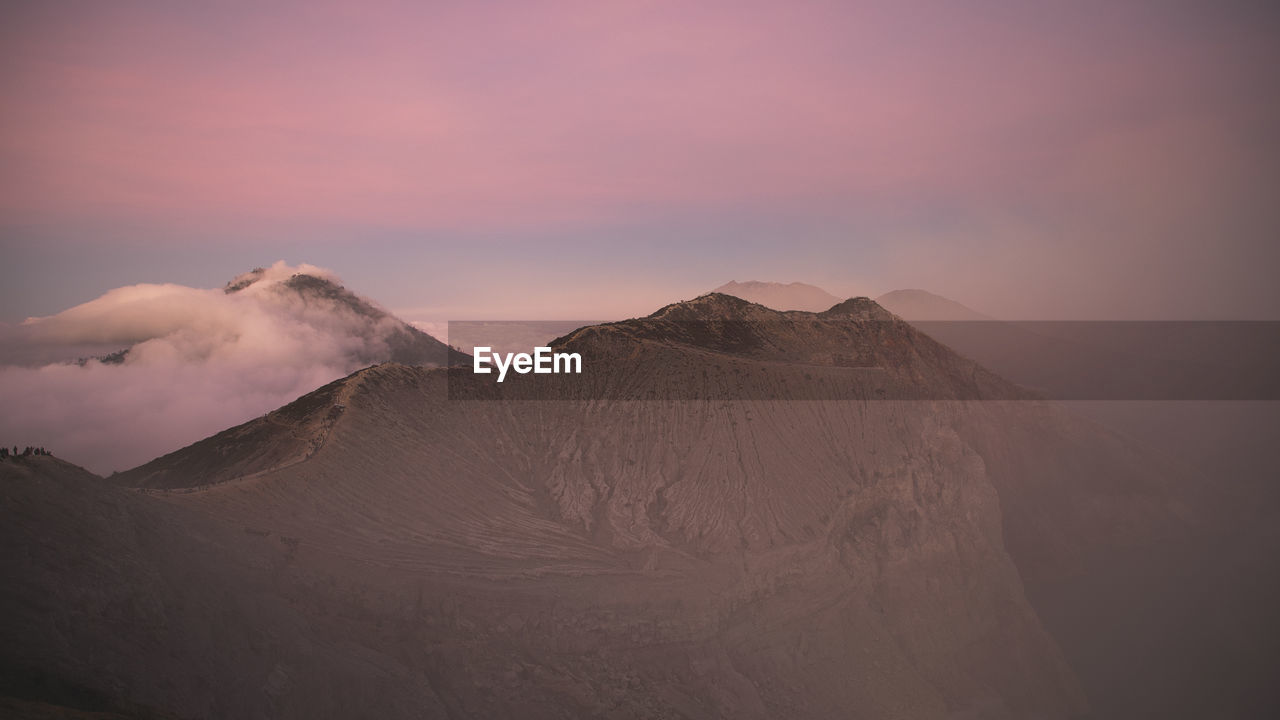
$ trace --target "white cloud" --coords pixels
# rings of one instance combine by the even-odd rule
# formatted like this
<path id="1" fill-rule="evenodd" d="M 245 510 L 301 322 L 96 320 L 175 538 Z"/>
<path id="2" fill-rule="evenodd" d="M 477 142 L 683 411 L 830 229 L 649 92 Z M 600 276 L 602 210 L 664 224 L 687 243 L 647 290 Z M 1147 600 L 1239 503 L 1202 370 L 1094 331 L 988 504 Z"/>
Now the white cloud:
<path id="1" fill-rule="evenodd" d="M 34 357 L 47 357 L 61 349 L 74 353 L 85 347 L 132 348 L 118 366 L 93 360 L 80 365 L 69 363 L 0 367 L 0 401 L 6 409 L 0 419 L 0 443 L 43 446 L 62 457 L 100 473 L 126 469 L 281 406 L 330 381 L 387 355 L 386 337 L 399 324 L 393 317 L 370 317 L 343 301 L 315 294 L 298 294 L 282 284 L 295 274 L 303 273 L 337 281 L 333 273 L 307 265 L 292 267 L 279 261 L 238 292 L 173 285 L 139 285 L 115 289 L 96 299 L 53 316 L 29 319 L 9 335 Z"/>

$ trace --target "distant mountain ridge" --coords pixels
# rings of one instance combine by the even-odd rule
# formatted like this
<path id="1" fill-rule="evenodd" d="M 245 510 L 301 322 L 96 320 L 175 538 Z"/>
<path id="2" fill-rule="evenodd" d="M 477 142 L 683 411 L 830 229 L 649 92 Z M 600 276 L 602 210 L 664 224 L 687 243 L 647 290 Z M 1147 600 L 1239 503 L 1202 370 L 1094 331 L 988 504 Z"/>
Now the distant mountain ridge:
<path id="1" fill-rule="evenodd" d="M 841 302 L 840 298 L 816 286 L 799 282 L 785 283 L 754 281 L 732 281 L 711 291 L 734 296 L 778 310 L 800 310 L 814 312 L 824 311 Z M 960 321 L 993 319 L 952 300 L 920 289 L 903 289 L 889 292 L 875 298 L 876 303 L 895 315 L 909 321 Z"/>
<path id="2" fill-rule="evenodd" d="M 711 291 L 734 296 L 778 310 L 797 310 L 817 312 L 827 309 L 840 302 L 839 298 L 816 286 L 799 282 L 786 283 L 751 281 L 740 282 L 731 281 Z"/>
<path id="3" fill-rule="evenodd" d="M 877 302 L 896 315 L 910 321 L 968 321 L 993 320 L 993 318 L 973 310 L 962 304 L 939 295 L 918 289 L 905 289 L 892 291 L 878 297 Z"/>

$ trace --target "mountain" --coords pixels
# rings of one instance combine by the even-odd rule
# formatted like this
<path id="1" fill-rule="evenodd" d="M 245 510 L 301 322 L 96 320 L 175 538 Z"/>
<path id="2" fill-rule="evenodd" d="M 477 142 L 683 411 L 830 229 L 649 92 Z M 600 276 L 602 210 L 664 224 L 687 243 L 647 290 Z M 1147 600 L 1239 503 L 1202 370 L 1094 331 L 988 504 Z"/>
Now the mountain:
<path id="1" fill-rule="evenodd" d="M 40 365 L 59 362 L 122 364 L 136 361 L 136 353 L 157 345 L 167 346 L 165 353 L 186 361 L 200 361 L 227 348 L 233 350 L 247 338 L 254 339 L 257 332 L 295 333 L 308 344 L 336 348 L 353 367 L 391 361 L 407 364 L 442 365 L 449 361 L 448 347 L 431 336 L 398 319 L 373 302 L 346 289 L 331 272 L 305 264 L 294 268 L 279 262 L 268 268 L 257 268 L 230 280 L 220 292 L 171 284 L 144 284 L 114 289 L 95 299 L 48 317 L 30 318 L 16 327 L 2 328 L 7 345 L 0 360 L 6 365 Z"/>
<path id="2" fill-rule="evenodd" d="M 292 613 L 288 596 L 272 593 L 272 569 L 283 569 L 287 546 L 277 541 L 278 550 L 237 528 L 138 493 L 124 491 L 55 456 L 0 460 L 0 479 L 3 483 L 0 572 L 7 585 L 0 602 L 0 706 L 11 717 L 164 719 L 211 717 L 250 717 L 252 712 L 267 712 L 269 701 L 245 700 L 265 692 L 263 686 L 246 687 L 246 680 L 270 678 L 279 656 L 268 650 L 284 635 L 290 644 L 313 642 L 314 654 L 328 653 L 329 662 L 342 662 L 336 652 L 309 638 L 310 630 Z M 351 672 L 359 672 L 360 659 L 346 662 Z"/>
<path id="3" fill-rule="evenodd" d="M 821 312 L 839 303 L 841 299 L 815 286 L 799 282 L 785 283 L 754 281 L 738 282 L 732 281 L 711 292 L 730 295 L 777 310 L 794 310 Z M 886 293 L 875 299 L 878 305 L 907 321 L 952 321 L 991 320 L 991 318 L 950 299 L 922 290 L 904 289 Z"/>
<path id="4" fill-rule="evenodd" d="M 908 321 L 975 321 L 993 319 L 950 299 L 920 289 L 904 289 L 889 292 L 876 298 L 876 302 L 891 312 Z"/>
<path id="5" fill-rule="evenodd" d="M 840 302 L 840 299 L 815 286 L 798 282 L 786 283 L 751 281 L 741 282 L 731 281 L 711 291 L 733 296 L 777 310 L 797 310 L 817 312 L 827 309 Z"/>
<path id="6" fill-rule="evenodd" d="M 142 284 L 113 289 L 97 298 L 51 316 L 27 320 L 8 337 L 17 349 L 3 353 L 21 366 L 0 366 L 0 398 L 8 411 L 0 416 L 0 435 L 15 443 L 44 445 L 100 474 L 131 467 L 274 409 L 361 367 L 392 361 L 410 365 L 436 366 L 467 361 L 467 356 L 391 315 L 377 304 L 345 288 L 333 273 L 311 266 L 289 267 L 282 262 L 238 276 L 222 288 L 196 288 L 173 284 Z"/>
<path id="7" fill-rule="evenodd" d="M 714 293 L 633 320 L 581 328 L 551 343 L 584 357 L 584 374 L 511 377 L 512 395 L 495 394 L 493 379 L 461 367 L 436 369 L 387 364 L 358 371 L 277 411 L 121 475 L 142 491 L 108 485 L 53 458 L 0 462 L 4 577 L 14 579 L 0 603 L 2 662 L 32 675 L 187 717 L 315 716 L 442 717 L 1046 717 L 1122 717 L 1126 697 L 1143 708 L 1205 714 L 1176 689 L 1259 681 L 1187 650 L 1186 632 L 1162 637 L 1153 628 L 1192 628 L 1209 606 L 1182 573 L 1202 567 L 1199 521 L 1178 499 L 1179 471 L 1116 437 L 1007 385 L 862 297 L 818 313 L 782 312 Z M 916 382 L 929 392 L 924 400 L 873 399 L 877 387 L 892 397 Z M 855 388 L 845 400 L 819 399 L 842 382 Z"/>
<path id="8" fill-rule="evenodd" d="M 354 387 L 348 378 L 328 384 L 279 409 L 127 471 L 112 474 L 110 480 L 121 485 L 144 488 L 196 487 L 254 475 L 305 461 L 323 444 L 329 430 L 345 409 L 345 402 Z"/>
<path id="9" fill-rule="evenodd" d="M 272 285 L 269 290 L 289 302 L 300 300 L 307 316 L 314 310 L 335 315 L 356 317 L 360 322 L 344 325 L 354 329 L 353 338 L 362 342 L 354 342 L 353 361 L 363 364 L 393 362 L 410 365 L 438 366 L 464 361 L 469 358 L 428 334 L 393 316 L 367 299 L 359 296 L 327 277 L 300 272 Z M 241 293 L 263 281 L 267 269 L 257 268 L 230 281 L 223 290 L 225 294 Z"/>

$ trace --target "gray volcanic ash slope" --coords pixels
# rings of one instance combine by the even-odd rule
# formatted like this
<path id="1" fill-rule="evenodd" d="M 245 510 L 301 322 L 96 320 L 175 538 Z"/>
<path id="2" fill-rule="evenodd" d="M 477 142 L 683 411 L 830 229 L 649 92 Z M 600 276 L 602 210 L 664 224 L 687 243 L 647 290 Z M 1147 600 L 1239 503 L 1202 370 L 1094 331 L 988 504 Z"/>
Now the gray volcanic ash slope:
<path id="1" fill-rule="evenodd" d="M 671 383 L 813 382 L 838 353 L 968 394 L 969 364 L 864 299 L 821 313 L 781 313 L 716 294 L 663 309 L 648 318 L 579 330 L 556 344 L 612 364 L 589 381 L 620 384 L 613 395 L 564 400 L 450 400 L 450 384 L 479 382 L 469 371 L 384 365 L 356 373 L 273 414 L 172 454 L 127 474 L 137 484 L 188 490 L 138 492 L 106 486 L 51 463 L 3 463 L 5 575 L 18 580 L 3 609 L 6 664 L 188 717 L 312 716 L 447 717 L 1078 717 L 1089 707 L 1071 664 L 1095 645 L 1063 658 L 1064 637 L 1104 618 L 1135 611 L 1089 580 L 1104 576 L 1110 559 L 1186 533 L 1168 489 L 1170 472 L 1106 434 L 1037 402 L 859 401 L 654 397 L 643 381 L 659 357 Z M 1072 608 L 1056 608 L 1042 598 L 1067 589 L 1079 596 Z M 849 328 L 839 343 L 830 339 L 837 322 Z"/>

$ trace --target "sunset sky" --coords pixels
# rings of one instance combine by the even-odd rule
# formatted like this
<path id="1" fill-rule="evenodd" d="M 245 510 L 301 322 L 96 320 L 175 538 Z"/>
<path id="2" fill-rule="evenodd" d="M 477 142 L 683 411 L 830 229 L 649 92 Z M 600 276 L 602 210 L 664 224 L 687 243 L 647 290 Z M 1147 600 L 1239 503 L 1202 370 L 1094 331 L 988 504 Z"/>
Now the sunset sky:
<path id="1" fill-rule="evenodd" d="M 331 267 L 351 287 L 411 319 L 607 317 L 641 313 L 734 280 L 810 281 L 842 296 L 921 286 L 1000 317 L 1280 318 L 1280 14 L 1264 2 L 1169 2 L 854 3 L 850 2 L 599 3 L 59 2 L 5 3 L 0 19 L 0 322 L 54 313 L 116 287 L 151 281 L 215 288 L 243 271 L 280 260 Z"/>

